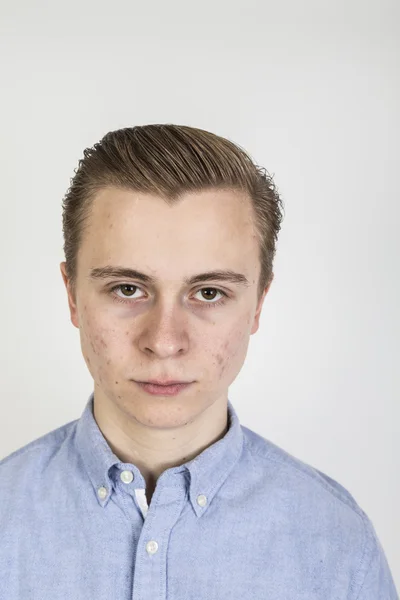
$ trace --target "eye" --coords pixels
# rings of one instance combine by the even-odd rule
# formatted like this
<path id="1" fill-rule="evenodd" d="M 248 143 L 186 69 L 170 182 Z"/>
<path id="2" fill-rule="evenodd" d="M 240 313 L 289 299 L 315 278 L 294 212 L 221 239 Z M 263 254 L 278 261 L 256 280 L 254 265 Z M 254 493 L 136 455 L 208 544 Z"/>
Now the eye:
<path id="1" fill-rule="evenodd" d="M 134 290 L 141 289 L 139 288 L 133 284 L 119 284 L 111 288 L 110 293 L 112 293 L 114 298 L 118 301 L 126 302 L 127 300 L 129 303 L 129 299 L 133 297 L 132 287 Z M 121 296 L 116 296 L 114 292 L 115 290 L 119 290 L 120 289 L 124 291 L 124 292 L 128 291 L 128 295 L 121 298 Z M 131 288 L 132 289 L 127 289 L 127 288 Z"/>
<path id="2" fill-rule="evenodd" d="M 205 290 L 207 292 L 206 296 L 209 295 L 209 294 L 211 290 L 211 294 L 212 298 L 211 299 L 206 297 L 206 300 L 211 300 L 210 302 L 206 302 L 206 304 L 211 305 L 220 304 L 221 300 L 214 301 L 215 295 L 215 293 L 220 294 L 224 297 L 227 295 L 221 290 L 212 287 L 208 287 L 206 288 L 202 288 L 195 293 L 198 294 L 204 294 Z"/>
<path id="3" fill-rule="evenodd" d="M 142 289 L 133 284 L 119 284 L 112 287 L 109 292 L 114 300 L 117 302 L 121 302 L 125 304 L 132 304 L 140 298 L 134 298 L 134 294 L 136 290 Z M 212 307 L 219 306 L 225 303 L 227 296 L 225 292 L 217 288 L 211 287 L 204 287 L 197 291 L 196 294 L 202 293 L 206 290 L 206 296 L 211 292 L 212 299 L 206 298 L 206 301 L 199 301 L 206 307 Z M 219 300 L 215 301 L 215 292 L 222 296 Z M 124 295 L 122 297 L 116 294 L 118 290 L 122 291 Z M 125 295 L 126 291 L 129 295 Z"/>

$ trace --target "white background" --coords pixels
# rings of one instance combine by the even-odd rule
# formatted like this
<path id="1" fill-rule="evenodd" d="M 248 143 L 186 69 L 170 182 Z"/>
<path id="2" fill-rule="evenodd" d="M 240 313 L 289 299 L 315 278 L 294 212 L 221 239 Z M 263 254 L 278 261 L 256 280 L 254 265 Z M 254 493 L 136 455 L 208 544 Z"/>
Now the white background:
<path id="1" fill-rule="evenodd" d="M 0 141 L 1 180 L 0 209 L 1 292 L 0 297 L 1 354 L 0 457 L 81 415 L 93 385 L 80 351 L 79 332 L 70 322 L 66 294 L 59 269 L 62 253 L 61 202 L 82 152 L 111 129 L 153 122 L 171 122 L 205 128 L 236 141 L 273 175 L 286 207 L 275 260 L 275 277 L 264 305 L 259 331 L 251 339 L 247 359 L 229 394 L 242 423 L 342 483 L 372 520 L 384 548 L 397 586 L 400 590 L 400 439 L 399 200 L 400 13 L 398 1 L 282 1 L 120 2 L 88 1 L 42 2 L 1 0 Z"/>

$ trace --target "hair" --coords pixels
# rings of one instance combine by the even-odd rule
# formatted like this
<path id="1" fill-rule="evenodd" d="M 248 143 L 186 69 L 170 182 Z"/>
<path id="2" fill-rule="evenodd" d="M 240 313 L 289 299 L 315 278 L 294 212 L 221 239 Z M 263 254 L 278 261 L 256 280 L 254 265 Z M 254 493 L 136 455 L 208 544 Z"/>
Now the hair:
<path id="1" fill-rule="evenodd" d="M 238 145 L 227 139 L 202 129 L 174 124 L 149 124 L 115 130 L 108 133 L 92 147 L 85 149 L 72 178 L 68 189 L 62 201 L 64 246 L 67 276 L 73 296 L 76 291 L 77 269 L 77 257 L 81 241 L 89 220 L 91 204 L 97 193 L 110 186 L 160 196 L 169 204 L 175 203 L 185 193 L 215 188 L 244 192 L 251 200 L 253 211 L 253 226 L 259 242 L 259 256 L 261 268 L 258 286 L 258 300 L 272 279 L 277 236 L 281 226 L 283 204 L 272 178 L 265 169 L 255 164 L 248 153 Z"/>

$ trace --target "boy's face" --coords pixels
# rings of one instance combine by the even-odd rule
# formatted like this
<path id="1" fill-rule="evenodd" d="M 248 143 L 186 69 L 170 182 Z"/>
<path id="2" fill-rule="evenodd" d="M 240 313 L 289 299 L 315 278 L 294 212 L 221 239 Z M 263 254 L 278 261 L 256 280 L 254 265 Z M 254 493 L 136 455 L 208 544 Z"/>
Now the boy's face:
<path id="1" fill-rule="evenodd" d="M 258 242 L 253 228 L 250 199 L 234 191 L 211 190 L 188 194 L 171 207 L 158 197 L 109 187 L 97 195 L 94 201 L 78 255 L 76 298 L 72 298 L 65 272 L 65 262 L 60 265 L 67 289 L 72 323 L 79 329 L 83 356 L 95 383 L 96 400 L 103 396 L 126 415 L 148 427 L 177 427 L 192 420 L 215 402 L 226 404 L 229 386 L 238 375 L 246 356 L 250 335 L 258 330 L 260 312 L 268 287 L 257 306 L 257 291 L 260 269 Z M 154 396 L 145 391 L 135 382 L 168 379 L 195 382 L 175 396 Z M 243 275 L 248 281 L 248 286 L 212 279 L 189 286 L 184 280 L 198 274 L 216 270 L 230 270 Z M 92 270 L 109 266 L 134 269 L 157 279 L 156 284 L 146 283 L 128 276 L 101 278 L 91 277 Z"/>

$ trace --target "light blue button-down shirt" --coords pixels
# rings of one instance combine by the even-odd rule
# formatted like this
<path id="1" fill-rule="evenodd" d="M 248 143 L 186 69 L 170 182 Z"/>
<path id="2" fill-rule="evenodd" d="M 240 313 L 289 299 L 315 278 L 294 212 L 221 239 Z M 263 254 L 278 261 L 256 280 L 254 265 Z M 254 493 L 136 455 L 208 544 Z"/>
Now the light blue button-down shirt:
<path id="1" fill-rule="evenodd" d="M 92 393 L 80 418 L 66 424 L 19 449 L 0 461 L 0 600 L 399 600 L 385 554 L 370 520 L 347 490 L 331 478 L 296 458 L 240 423 L 232 404 L 228 399 L 229 428 L 225 436 L 183 465 L 166 469 L 159 478 L 149 508 L 145 497 L 145 480 L 136 465 L 122 462 L 112 453 L 94 418 Z"/>

